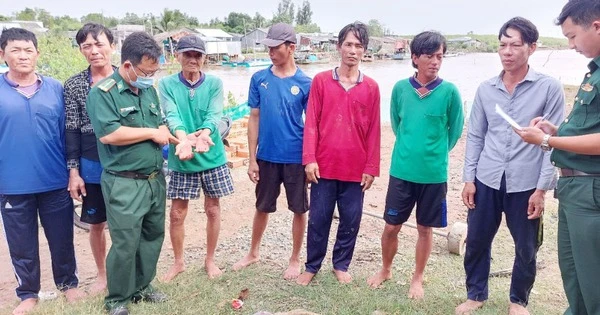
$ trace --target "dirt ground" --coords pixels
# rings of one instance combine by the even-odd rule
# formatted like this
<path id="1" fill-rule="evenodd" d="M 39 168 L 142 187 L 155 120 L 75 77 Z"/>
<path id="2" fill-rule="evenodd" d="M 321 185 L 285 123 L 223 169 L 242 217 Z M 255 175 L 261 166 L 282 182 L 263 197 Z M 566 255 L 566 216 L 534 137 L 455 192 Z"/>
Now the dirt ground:
<path id="1" fill-rule="evenodd" d="M 220 242 L 217 251 L 217 262 L 226 272 L 231 269 L 232 264 L 245 255 L 249 248 L 251 227 L 254 210 L 254 186 L 246 176 L 246 166 L 232 169 L 236 192 L 231 196 L 223 198 L 221 202 L 222 209 Z M 262 253 L 262 261 L 282 270 L 289 256 L 291 225 L 291 214 L 286 209 L 285 198 L 279 197 L 278 211 L 270 217 L 270 222 L 263 240 Z M 450 226 L 453 222 L 466 222 L 466 211 L 461 201 L 460 194 L 463 186 L 462 173 L 466 138 L 464 134 L 450 155 L 447 202 L 448 206 L 448 221 Z M 186 220 L 185 258 L 188 265 L 202 264 L 205 251 L 205 228 L 206 218 L 202 209 L 203 200 L 201 199 L 191 203 L 190 211 Z M 382 130 L 381 153 L 381 176 L 376 179 L 372 187 L 365 195 L 364 210 L 374 213 L 382 213 L 386 194 L 391 154 L 395 138 L 389 126 L 384 126 Z M 363 264 L 378 265 L 380 254 L 378 248 L 380 234 L 384 222 L 364 215 L 352 267 L 357 268 Z M 95 265 L 89 248 L 88 233 L 76 227 L 74 239 L 81 287 L 85 289 L 91 284 L 95 276 Z M 4 239 L 0 243 L 0 305 L 0 309 L 18 303 L 15 294 L 16 281 L 12 271 L 6 243 Z M 54 291 L 48 247 L 45 237 L 40 232 L 40 253 L 42 280 L 42 291 Z M 172 261 L 172 249 L 168 234 L 168 214 L 166 233 L 158 269 L 158 276 L 162 275 Z M 417 230 L 404 228 L 400 238 L 400 253 L 404 248 L 413 249 Z M 435 239 L 434 252 L 445 250 L 445 240 Z M 572 100 L 575 89 L 566 87 L 567 100 Z"/>

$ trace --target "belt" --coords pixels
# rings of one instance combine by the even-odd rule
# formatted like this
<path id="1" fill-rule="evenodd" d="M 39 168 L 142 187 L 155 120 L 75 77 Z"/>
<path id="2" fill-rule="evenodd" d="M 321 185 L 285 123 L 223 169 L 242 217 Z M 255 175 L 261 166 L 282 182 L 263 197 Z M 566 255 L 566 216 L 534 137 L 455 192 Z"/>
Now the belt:
<path id="1" fill-rule="evenodd" d="M 562 177 L 569 177 L 588 176 L 596 176 L 600 177 L 600 174 L 593 174 L 587 173 L 580 171 L 572 169 L 565 168 L 561 168 L 560 171 L 561 178 Z"/>
<path id="2" fill-rule="evenodd" d="M 161 171 L 155 171 L 148 175 L 140 173 L 128 171 L 116 171 L 106 170 L 107 173 L 117 176 L 126 178 L 135 179 L 141 179 L 146 180 L 155 178 L 159 173 Z"/>

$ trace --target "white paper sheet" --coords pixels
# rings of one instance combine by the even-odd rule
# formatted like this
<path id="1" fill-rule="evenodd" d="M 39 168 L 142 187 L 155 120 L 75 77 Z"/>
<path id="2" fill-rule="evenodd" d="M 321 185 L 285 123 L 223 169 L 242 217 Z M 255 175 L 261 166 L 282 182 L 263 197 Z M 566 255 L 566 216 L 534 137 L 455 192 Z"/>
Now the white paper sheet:
<path id="1" fill-rule="evenodd" d="M 506 113 L 504 112 L 498 104 L 496 104 L 495 107 L 495 111 L 505 120 L 513 127 L 518 130 L 522 130 L 522 127 L 515 121 Z"/>

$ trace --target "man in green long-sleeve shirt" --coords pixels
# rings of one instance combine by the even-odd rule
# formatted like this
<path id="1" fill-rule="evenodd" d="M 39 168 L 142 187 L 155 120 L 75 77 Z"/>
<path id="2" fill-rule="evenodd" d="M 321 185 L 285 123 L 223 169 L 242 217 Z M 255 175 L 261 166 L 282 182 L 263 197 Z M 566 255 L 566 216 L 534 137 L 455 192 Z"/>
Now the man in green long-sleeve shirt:
<path id="1" fill-rule="evenodd" d="M 196 35 L 189 35 L 181 38 L 177 44 L 176 53 L 177 58 L 182 67 L 182 72 L 166 77 L 159 82 L 159 92 L 169 128 L 181 142 L 173 150 L 169 150 L 168 166 L 173 171 L 168 187 L 167 198 L 172 200 L 170 216 L 170 236 L 175 258 L 174 264 L 163 278 L 164 281 L 169 281 L 185 270 L 183 255 L 184 229 L 184 221 L 188 211 L 189 199 L 199 199 L 200 189 L 204 190 L 204 207 L 207 218 L 206 232 L 207 236 L 207 254 L 205 260 L 205 268 L 209 278 L 215 278 L 222 274 L 214 260 L 220 227 L 220 209 L 219 198 L 233 193 L 233 184 L 227 162 L 224 146 L 217 126 L 222 116 L 224 99 L 222 81 L 217 77 L 205 74 L 201 69 L 206 57 L 205 43 Z M 195 145 L 195 152 L 191 149 Z"/>
<path id="2" fill-rule="evenodd" d="M 417 205 L 416 215 L 418 235 L 416 247 L 416 267 L 412 278 L 408 296 L 413 299 L 420 299 L 424 297 L 423 282 L 424 270 L 432 248 L 432 227 L 446 227 L 446 205 L 448 154 L 460 137 L 463 129 L 463 115 L 461 97 L 455 85 L 438 77 L 438 73 L 446 50 L 446 39 L 437 32 L 423 32 L 415 37 L 411 44 L 412 62 L 417 71 L 415 75 L 396 84 L 392 92 L 391 107 L 391 121 L 396 140 L 393 152 L 384 217 L 386 223 L 382 236 L 382 269 L 366 281 L 372 287 L 377 287 L 383 282 L 391 278 L 391 266 L 399 244 L 397 238 L 403 223 L 407 221 L 415 204 Z"/>

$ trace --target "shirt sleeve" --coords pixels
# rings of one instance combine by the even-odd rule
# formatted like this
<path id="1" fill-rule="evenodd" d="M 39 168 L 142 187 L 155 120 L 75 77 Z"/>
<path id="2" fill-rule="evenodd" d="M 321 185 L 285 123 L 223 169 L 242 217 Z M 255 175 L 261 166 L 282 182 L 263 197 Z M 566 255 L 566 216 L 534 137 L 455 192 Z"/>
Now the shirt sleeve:
<path id="1" fill-rule="evenodd" d="M 252 108 L 260 108 L 260 96 L 257 85 L 258 83 L 257 75 L 256 74 L 252 76 L 249 87 L 248 100 L 248 105 Z"/>
<path id="2" fill-rule="evenodd" d="M 182 130 L 187 133 L 190 133 L 186 129 L 180 117 L 178 109 L 173 96 L 169 91 L 167 87 L 166 79 L 161 79 L 158 84 L 158 91 L 161 109 L 166 119 L 167 125 L 173 134 L 178 130 Z"/>
<path id="3" fill-rule="evenodd" d="M 97 88 L 92 88 L 87 98 L 86 107 L 88 113 L 97 138 L 101 138 L 112 133 L 121 127 L 120 119 L 120 115 L 117 110 L 114 102 L 111 93 L 102 91 Z M 90 106 L 90 104 L 94 104 L 94 106 Z"/>
<path id="4" fill-rule="evenodd" d="M 367 158 L 365 167 L 362 174 L 368 174 L 376 177 L 380 175 L 380 152 L 381 134 L 380 111 L 380 93 L 378 85 L 373 81 L 373 103 L 371 107 L 371 113 L 370 124 L 367 136 Z"/>
<path id="5" fill-rule="evenodd" d="M 462 100 L 459 92 L 456 86 L 453 91 L 450 103 L 448 110 L 448 151 L 452 150 L 460 138 L 462 134 L 464 122 L 464 118 L 462 104 Z"/>
<path id="6" fill-rule="evenodd" d="M 400 110 L 400 105 L 401 105 L 398 99 L 400 98 L 402 93 L 401 94 L 400 88 L 397 84 L 393 89 L 392 92 L 390 104 L 390 118 L 392 130 L 395 136 L 400 123 L 400 118 L 399 114 Z"/>
<path id="7" fill-rule="evenodd" d="M 559 125 L 564 118 L 565 110 L 565 101 L 563 88 L 559 81 L 554 81 L 550 86 L 547 95 L 547 100 L 543 114 L 548 115 L 547 119 L 555 125 Z M 544 151 L 544 156 L 542 160 L 542 165 L 536 188 L 545 191 L 550 190 L 555 188 L 557 182 L 556 169 L 551 163 L 550 157 L 551 153 L 550 151 Z"/>
<path id="8" fill-rule="evenodd" d="M 218 125 L 221 118 L 223 112 L 224 102 L 224 95 L 223 84 L 220 79 L 216 78 L 214 82 L 214 86 L 211 87 L 210 99 L 208 108 L 208 112 L 205 120 L 201 125 L 199 129 L 209 129 L 212 135 L 217 129 L 218 132 Z"/>
<path id="9" fill-rule="evenodd" d="M 322 106 L 322 86 L 319 78 L 317 75 L 312 81 L 308 100 L 304 130 L 302 164 L 305 165 L 316 162 L 316 152 L 319 132 L 318 127 L 318 122 L 320 118 Z"/>
<path id="10" fill-rule="evenodd" d="M 66 132 L 65 137 L 66 143 L 67 165 L 67 169 L 79 169 L 79 160 L 81 156 L 81 112 L 74 92 L 73 81 L 70 80 L 66 82 L 63 92 L 63 95 L 65 107 L 65 126 Z"/>
<path id="11" fill-rule="evenodd" d="M 488 127 L 488 124 L 480 94 L 481 87 L 476 94 L 474 101 L 472 105 L 468 125 L 466 144 L 465 163 L 464 161 L 463 180 L 465 182 L 475 182 L 476 170 L 480 156 L 484 146 L 485 138 Z"/>

